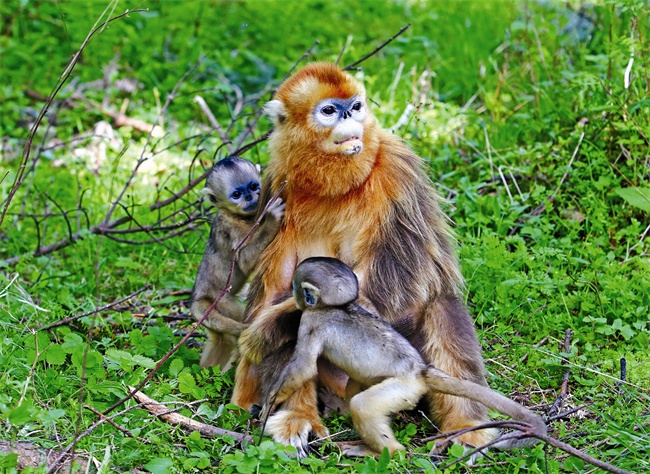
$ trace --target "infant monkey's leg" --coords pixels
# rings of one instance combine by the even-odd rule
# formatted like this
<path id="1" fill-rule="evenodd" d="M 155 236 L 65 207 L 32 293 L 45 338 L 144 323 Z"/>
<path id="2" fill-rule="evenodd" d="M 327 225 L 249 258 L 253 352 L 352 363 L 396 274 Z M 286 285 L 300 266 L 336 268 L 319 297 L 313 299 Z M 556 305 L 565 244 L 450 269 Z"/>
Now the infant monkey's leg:
<path id="1" fill-rule="evenodd" d="M 237 339 L 231 336 L 219 333 L 206 327 L 206 334 L 207 338 L 204 344 L 202 353 L 200 359 L 200 367 L 204 368 L 219 365 L 222 372 L 228 371 L 238 356 L 237 343 Z"/>
<path id="2" fill-rule="evenodd" d="M 202 323 L 206 330 L 207 337 L 200 360 L 200 367 L 221 366 L 222 371 L 228 370 L 238 355 L 237 344 L 237 338 L 248 325 L 240 322 L 243 318 L 243 305 L 232 295 L 226 294 Z M 201 298 L 193 303 L 191 309 L 194 318 L 199 321 L 214 302 L 211 298 Z"/>
<path id="3" fill-rule="evenodd" d="M 390 415 L 401 410 L 412 409 L 427 391 L 427 387 L 423 377 L 394 377 L 386 379 L 381 382 L 354 396 L 350 401 L 350 408 L 353 424 L 358 434 L 368 446 L 353 446 L 344 450 L 344 454 L 352 456 L 379 455 L 385 446 L 392 455 L 395 451 L 406 449 L 397 440 L 390 426 Z"/>

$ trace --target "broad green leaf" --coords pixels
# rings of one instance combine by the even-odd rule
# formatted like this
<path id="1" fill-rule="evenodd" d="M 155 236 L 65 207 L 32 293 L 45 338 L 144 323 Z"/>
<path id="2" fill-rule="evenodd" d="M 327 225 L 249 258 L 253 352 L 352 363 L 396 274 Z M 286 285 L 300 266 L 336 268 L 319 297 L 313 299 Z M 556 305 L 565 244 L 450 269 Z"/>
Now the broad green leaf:
<path id="1" fill-rule="evenodd" d="M 16 467 L 18 463 L 18 453 L 10 453 L 6 454 L 0 452 L 0 472 L 11 474 L 17 473 Z"/>
<path id="2" fill-rule="evenodd" d="M 385 446 L 378 461 L 378 465 L 377 466 L 378 470 L 385 470 L 389 463 L 391 458 L 390 454 L 387 448 Z"/>
<path id="3" fill-rule="evenodd" d="M 169 368 L 169 375 L 174 378 L 176 378 L 184 366 L 183 360 L 179 358 L 174 358 L 171 362 Z"/>
<path id="4" fill-rule="evenodd" d="M 60 345 L 55 344 L 50 346 L 47 350 L 45 354 L 45 358 L 48 363 L 54 365 L 61 365 L 65 362 L 67 354 Z"/>
<path id="5" fill-rule="evenodd" d="M 191 374 L 185 373 L 181 373 L 178 378 L 179 382 L 179 389 L 181 393 L 190 394 L 196 386 L 196 382 L 194 378 Z"/>
<path id="6" fill-rule="evenodd" d="M 650 188 L 629 187 L 625 188 L 618 188 L 613 191 L 631 205 L 641 209 L 646 212 L 650 212 Z"/>
<path id="7" fill-rule="evenodd" d="M 153 369 L 157 363 L 152 359 L 138 354 L 134 354 L 132 358 L 133 363 L 144 367 L 149 369 Z"/>
<path id="8" fill-rule="evenodd" d="M 6 417 L 11 424 L 19 426 L 23 425 L 31 421 L 34 421 L 35 415 L 35 411 L 31 399 L 25 399 L 22 404 L 16 407 L 9 411 Z"/>
<path id="9" fill-rule="evenodd" d="M 464 455 L 465 451 L 465 449 L 462 445 L 458 444 L 453 444 L 448 450 L 449 455 L 453 457 L 454 458 L 459 458 Z"/>
<path id="10" fill-rule="evenodd" d="M 82 337 L 77 334 L 73 333 L 67 333 L 64 338 L 64 343 L 60 345 L 66 353 L 72 353 L 80 349 L 84 349 L 84 341 Z"/>
<path id="11" fill-rule="evenodd" d="M 154 458 L 146 464 L 143 467 L 153 474 L 168 474 L 172 472 L 173 463 L 170 459 L 164 458 Z"/>
<path id="12" fill-rule="evenodd" d="M 45 423 L 54 421 L 62 417 L 66 414 L 65 410 L 61 409 L 53 409 L 45 411 L 41 414 L 40 418 L 41 422 Z"/>

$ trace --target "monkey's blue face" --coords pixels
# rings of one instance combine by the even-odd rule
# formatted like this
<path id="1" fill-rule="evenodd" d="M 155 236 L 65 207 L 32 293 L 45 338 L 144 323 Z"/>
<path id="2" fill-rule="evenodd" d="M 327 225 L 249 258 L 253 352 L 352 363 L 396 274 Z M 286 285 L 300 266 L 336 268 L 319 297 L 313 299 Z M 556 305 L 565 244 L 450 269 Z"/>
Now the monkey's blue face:
<path id="1" fill-rule="evenodd" d="M 348 99 L 330 98 L 323 100 L 316 105 L 313 114 L 315 125 L 331 130 L 328 138 L 322 142 L 322 146 L 326 152 L 350 156 L 360 153 L 363 148 L 364 119 L 366 118 L 366 108 L 363 96 L 358 95 Z"/>
<path id="2" fill-rule="evenodd" d="M 228 197 L 231 202 L 239 207 L 245 214 L 253 214 L 257 209 L 258 200 L 260 191 L 260 182 L 255 180 L 251 180 L 244 183 L 238 183 L 237 185 L 233 186 Z"/>
<path id="3" fill-rule="evenodd" d="M 344 120 L 351 119 L 360 123 L 365 117 L 365 109 L 363 100 L 359 97 L 355 96 L 349 99 L 342 99 L 332 98 L 321 101 L 316 107 L 314 111 L 314 115 L 317 123 L 324 126 L 331 127 L 337 123 Z"/>

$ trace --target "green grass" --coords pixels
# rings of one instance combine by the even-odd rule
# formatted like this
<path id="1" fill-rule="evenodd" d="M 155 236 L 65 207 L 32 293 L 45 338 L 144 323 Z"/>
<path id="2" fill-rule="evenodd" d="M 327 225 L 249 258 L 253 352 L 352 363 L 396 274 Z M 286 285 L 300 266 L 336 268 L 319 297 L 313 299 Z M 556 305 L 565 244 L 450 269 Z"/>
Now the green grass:
<path id="1" fill-rule="evenodd" d="M 167 317 L 187 313 L 187 303 L 173 292 L 191 288 L 209 226 L 198 220 L 193 230 L 159 244 L 129 245 L 83 230 L 100 222 L 124 186 L 138 158 L 149 155 L 113 218 L 133 214 L 142 226 L 156 222 L 161 214 L 147 209 L 154 201 L 173 195 L 225 151 L 193 98 L 201 93 L 224 128 L 235 110 L 238 90 L 247 98 L 229 136 L 237 137 L 291 66 L 318 39 L 312 59 L 334 61 L 345 44 L 342 65 L 355 61 L 411 22 L 406 33 L 365 62 L 361 73 L 381 124 L 393 128 L 409 103 L 417 108 L 398 131 L 426 161 L 455 226 L 470 306 L 483 348 L 491 386 L 545 415 L 556 399 L 568 368 L 570 397 L 560 411 L 585 405 L 576 415 L 549 423 L 551 434 L 591 455 L 633 472 L 648 470 L 650 365 L 649 349 L 650 267 L 648 238 L 650 182 L 649 17 L 643 2 L 615 1 L 593 6 L 552 2 L 289 1 L 119 3 L 114 15 L 127 9 L 149 8 L 112 24 L 90 43 L 71 78 L 76 85 L 99 79 L 111 60 L 118 66 L 106 86 L 85 89 L 86 98 L 117 111 L 123 106 L 129 117 L 153 123 L 176 82 L 201 58 L 200 66 L 181 84 L 161 123 L 167 134 L 148 143 L 144 134 L 128 127 L 119 128 L 103 154 L 100 143 L 78 138 L 107 116 L 95 107 L 80 102 L 56 103 L 35 139 L 30 170 L 11 205 L 0 234 L 0 259 L 23 256 L 16 264 L 0 266 L 0 439 L 60 449 L 98 420 L 84 405 L 102 411 L 126 395 L 126 385 L 139 383 L 190 326 Z M 232 439 L 202 440 L 135 408 L 114 420 L 131 435 L 105 423 L 77 442 L 77 452 L 105 461 L 99 471 L 141 469 L 156 473 L 216 469 L 228 472 L 288 471 L 305 472 L 434 472 L 429 446 L 417 441 L 435 432 L 417 413 L 398 416 L 394 429 L 410 453 L 377 460 L 348 460 L 330 446 L 298 465 L 271 442 L 242 450 Z M 0 4 L 0 180 L 1 197 L 8 196 L 32 122 L 43 104 L 31 92 L 46 96 L 106 5 L 99 2 L 10 2 Z M 165 363 L 144 391 L 158 401 L 180 403 L 180 413 L 223 428 L 257 434 L 247 415 L 229 405 L 233 374 L 198 368 L 200 336 Z M 557 450 L 540 448 L 492 454 L 474 472 L 589 472 L 591 467 Z M 153 287 L 117 308 L 45 332 L 38 327 L 100 307 L 147 285 Z M 75 244 L 47 255 L 33 256 L 35 248 L 64 239 L 71 230 L 83 235 Z M 339 416 L 326 420 L 331 433 L 352 429 L 349 417 Z M 269 158 L 266 143 L 244 155 L 263 164 Z M 163 214 L 198 200 L 200 185 Z M 0 455 L 0 471 L 17 472 L 14 457 Z M 122 90 L 116 79 L 137 81 L 135 93 Z M 632 51 L 635 55 L 628 88 L 623 77 Z M 621 357 L 627 360 L 627 383 L 619 383 Z M 253 129 L 257 138 L 271 126 L 262 118 Z M 563 348 L 566 330 L 572 330 L 568 355 Z M 72 98 L 73 88 L 65 88 L 57 98 Z M 349 430 L 336 439 L 355 438 Z M 449 461 L 461 454 L 453 449 Z"/>

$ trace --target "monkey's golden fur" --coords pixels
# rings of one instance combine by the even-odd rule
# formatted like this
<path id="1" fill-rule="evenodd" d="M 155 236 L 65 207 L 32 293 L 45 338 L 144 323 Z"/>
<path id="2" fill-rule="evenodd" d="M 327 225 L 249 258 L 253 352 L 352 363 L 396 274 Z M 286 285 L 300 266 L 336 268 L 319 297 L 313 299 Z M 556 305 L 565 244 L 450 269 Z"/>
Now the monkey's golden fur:
<path id="1" fill-rule="evenodd" d="M 250 291 L 246 318 L 252 325 L 240 337 L 241 360 L 237 370 L 233 402 L 246 408 L 260 401 L 260 376 L 257 366 L 262 360 L 275 358 L 279 348 L 296 338 L 299 321 L 290 292 L 292 275 L 296 265 L 306 258 L 314 256 L 336 257 L 350 266 L 359 277 L 362 305 L 392 324 L 405 317 L 412 318 L 414 330 L 408 339 L 428 363 L 455 377 L 485 385 L 482 356 L 472 321 L 460 299 L 463 282 L 453 247 L 448 220 L 440 208 L 439 199 L 422 167 L 422 160 L 396 136 L 381 128 L 368 110 L 363 120 L 362 150 L 355 154 L 330 152 L 332 143 L 341 145 L 330 135 L 333 131 L 316 123 L 313 108 L 326 98 L 348 99 L 357 95 L 368 106 L 364 87 L 350 75 L 331 64 L 317 63 L 306 66 L 281 85 L 274 100 L 265 107 L 276 125 L 270 139 L 271 156 L 264 193 L 274 193 L 284 181 L 288 182 L 282 196 L 286 203 L 284 226 L 261 256 Z M 315 383 L 309 382 L 288 399 L 278 413 L 274 436 L 277 441 L 298 445 L 312 430 L 318 437 L 327 434 L 311 397 Z M 474 426 L 487 420 L 487 411 L 483 405 L 466 399 L 429 392 L 433 419 L 443 432 Z M 477 446 L 491 440 L 496 434 L 496 430 L 480 430 L 459 436 L 457 441 Z M 344 395 L 346 378 L 319 373 L 326 379 L 335 393 Z"/>

